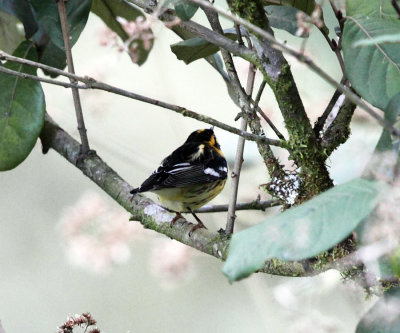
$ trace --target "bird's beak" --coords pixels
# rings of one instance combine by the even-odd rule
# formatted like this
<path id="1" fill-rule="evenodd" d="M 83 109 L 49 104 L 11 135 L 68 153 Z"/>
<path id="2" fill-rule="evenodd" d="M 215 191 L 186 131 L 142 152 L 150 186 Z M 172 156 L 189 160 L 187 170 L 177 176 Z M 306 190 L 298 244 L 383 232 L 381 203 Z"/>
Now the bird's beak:
<path id="1" fill-rule="evenodd" d="M 210 129 L 211 130 L 213 131 L 214 127 L 215 126 L 211 126 Z"/>

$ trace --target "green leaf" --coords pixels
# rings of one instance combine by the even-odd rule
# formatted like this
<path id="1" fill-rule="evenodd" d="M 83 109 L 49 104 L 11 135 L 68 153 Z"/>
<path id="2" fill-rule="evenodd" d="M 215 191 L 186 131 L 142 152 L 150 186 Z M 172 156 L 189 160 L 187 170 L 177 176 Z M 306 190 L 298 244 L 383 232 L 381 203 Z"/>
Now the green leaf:
<path id="1" fill-rule="evenodd" d="M 278 5 L 292 7 L 296 8 L 304 12 L 309 15 L 311 15 L 315 8 L 315 1 L 313 0 L 269 0 L 264 2 L 268 5 Z"/>
<path id="2" fill-rule="evenodd" d="M 199 6 L 188 2 L 189 1 L 183 0 L 179 0 L 174 3 L 174 8 L 176 12 L 177 15 L 181 20 L 186 21 L 190 20 L 195 14 Z"/>
<path id="3" fill-rule="evenodd" d="M 64 51 L 64 46 L 58 9 L 56 1 L 52 0 L 31 0 L 32 5 L 36 13 L 39 26 L 45 31 L 55 45 Z M 86 24 L 91 5 L 91 0 L 70 0 L 65 4 L 66 6 L 69 32 L 71 43 L 72 47 L 78 39 Z"/>
<path id="4" fill-rule="evenodd" d="M 342 44 L 347 75 L 354 89 L 367 101 L 383 110 L 387 105 L 391 98 L 400 91 L 400 44 L 375 44 L 362 47 L 354 47 L 354 43 L 361 40 L 370 39 L 389 34 L 400 34 L 400 21 L 394 21 L 389 19 L 354 16 L 348 16 L 344 27 Z"/>
<path id="5" fill-rule="evenodd" d="M 170 45 L 172 51 L 177 57 L 179 60 L 183 60 L 187 64 L 188 64 L 196 60 L 207 57 L 219 51 L 219 47 L 199 37 L 189 39 Z M 225 36 L 233 40 L 237 37 L 235 33 L 229 33 L 225 35 Z"/>
<path id="6" fill-rule="evenodd" d="M 266 221 L 238 233 L 233 234 L 226 263 L 223 268 L 224 274 L 232 281 L 246 277 L 264 266 L 265 261 L 275 258 L 287 261 L 300 260 L 311 257 L 331 248 L 349 235 L 363 219 L 367 217 L 378 202 L 378 196 L 385 187 L 382 183 L 358 178 L 344 184 L 336 186 L 301 205 L 290 209 Z"/>
<path id="7" fill-rule="evenodd" d="M 8 53 L 12 53 L 23 39 L 23 36 L 19 32 L 16 25 L 17 23 L 15 18 L 9 14 L 4 12 L 0 12 L 0 49 Z"/>
<path id="8" fill-rule="evenodd" d="M 14 16 L 20 20 L 24 27 L 26 40 L 32 37 L 34 33 L 38 30 L 38 26 L 32 9 L 28 0 L 17 0 L 19 1 L 11 0 L 0 0 L 0 10 L 8 13 Z"/>
<path id="9" fill-rule="evenodd" d="M 390 0 L 389 1 L 375 0 L 346 0 L 346 16 L 361 16 L 373 18 L 379 18 L 386 19 L 397 20 L 398 16 L 392 5 Z"/>
<path id="10" fill-rule="evenodd" d="M 0 171 L 9 170 L 20 164 L 29 154 L 33 148 L 39 135 L 44 122 L 45 106 L 45 101 L 43 92 L 39 82 L 31 80 L 27 80 L 8 74 L 0 73 Z M 24 41 L 17 49 L 14 53 L 15 56 L 36 61 L 37 57 L 35 49 L 32 42 Z M 7 62 L 4 67 L 9 69 L 34 75 L 36 75 L 36 69 L 32 67 L 11 62 Z"/>
<path id="11" fill-rule="evenodd" d="M 215 54 L 212 56 L 206 57 L 205 60 L 208 61 L 211 66 L 218 71 L 218 72 L 223 78 L 225 82 L 229 81 L 229 78 L 227 74 L 224 70 L 223 68 L 222 61 L 219 55 Z M 184 40 L 192 38 L 196 37 L 194 35 L 194 34 L 181 28 L 179 25 L 176 25 L 171 28 L 178 36 Z"/>
<path id="12" fill-rule="evenodd" d="M 297 20 L 296 14 L 300 11 L 293 7 L 271 5 L 265 7 L 267 16 L 270 24 L 273 28 L 284 30 L 295 36 L 298 29 Z M 304 35 L 300 37 L 308 37 L 308 35 Z"/>
<path id="13" fill-rule="evenodd" d="M 109 0 L 93 0 L 92 5 L 91 11 L 102 19 L 105 24 L 113 31 L 124 41 L 125 41 L 130 37 L 123 28 L 121 24 L 117 21 L 116 17 L 121 17 L 129 21 L 135 21 L 139 17 L 144 17 L 144 14 L 138 9 L 127 5 L 121 1 Z M 146 49 L 143 45 L 143 43 L 140 43 L 138 51 L 139 55 L 137 63 L 138 65 L 142 65 L 146 60 L 148 56 L 151 49 Z"/>
<path id="14" fill-rule="evenodd" d="M 400 332 L 400 288 L 395 289 L 390 291 L 386 294 L 366 313 L 358 324 L 356 329 L 356 333 L 396 333 Z"/>

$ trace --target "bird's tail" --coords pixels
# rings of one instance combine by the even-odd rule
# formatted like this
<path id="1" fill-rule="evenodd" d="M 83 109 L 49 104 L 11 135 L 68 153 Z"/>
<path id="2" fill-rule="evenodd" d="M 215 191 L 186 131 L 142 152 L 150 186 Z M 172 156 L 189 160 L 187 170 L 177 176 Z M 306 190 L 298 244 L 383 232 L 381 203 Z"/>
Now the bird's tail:
<path id="1" fill-rule="evenodd" d="M 130 191 L 131 195 L 132 194 L 140 193 L 140 187 L 139 187 L 137 188 L 136 188 Z"/>

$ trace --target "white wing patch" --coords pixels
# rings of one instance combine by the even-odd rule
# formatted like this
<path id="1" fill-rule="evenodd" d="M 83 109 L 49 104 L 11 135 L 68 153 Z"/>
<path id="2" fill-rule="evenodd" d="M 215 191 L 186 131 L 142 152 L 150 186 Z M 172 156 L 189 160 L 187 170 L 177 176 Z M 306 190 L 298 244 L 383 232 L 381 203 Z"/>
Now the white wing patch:
<path id="1" fill-rule="evenodd" d="M 216 177 L 220 177 L 220 174 L 216 171 L 213 169 L 209 167 L 210 168 L 206 168 L 204 171 L 205 174 L 208 174 Z"/>
<path id="2" fill-rule="evenodd" d="M 170 174 L 174 174 L 185 170 L 191 169 L 193 167 L 189 164 L 191 163 L 184 162 L 186 163 L 180 163 L 173 165 L 171 170 L 166 173 Z"/>
<path id="3" fill-rule="evenodd" d="M 186 170 L 191 169 L 191 166 L 187 166 L 189 167 L 185 167 L 175 168 L 169 171 L 166 172 L 169 174 L 173 174 Z"/>
<path id="4" fill-rule="evenodd" d="M 228 170 L 227 167 L 219 167 L 219 170 L 225 172 L 223 173 L 227 173 Z"/>

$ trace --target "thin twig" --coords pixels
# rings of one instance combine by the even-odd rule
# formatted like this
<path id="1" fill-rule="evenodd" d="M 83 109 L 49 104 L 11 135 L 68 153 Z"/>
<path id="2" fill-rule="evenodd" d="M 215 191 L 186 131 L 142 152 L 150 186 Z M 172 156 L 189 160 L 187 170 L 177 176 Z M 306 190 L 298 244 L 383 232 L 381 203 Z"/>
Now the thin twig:
<path id="1" fill-rule="evenodd" d="M 320 31 L 326 40 L 329 45 L 331 49 L 335 54 L 337 58 L 342 71 L 343 76 L 347 77 L 346 76 L 346 74 L 344 62 L 339 45 L 341 44 L 341 37 L 340 37 L 338 42 L 337 43 L 334 39 L 330 39 L 329 35 L 327 34 L 325 29 L 322 28 L 324 27 L 318 27 Z"/>
<path id="2" fill-rule="evenodd" d="M 257 106 L 258 107 L 261 97 L 266 85 L 267 81 L 265 80 L 264 79 L 260 86 L 255 99 L 254 102 L 253 110 L 256 110 Z"/>
<path id="3" fill-rule="evenodd" d="M 71 48 L 70 38 L 68 30 L 68 25 L 67 14 L 65 4 L 65 0 L 60 0 L 56 3 L 58 4 L 58 8 L 63 38 L 66 54 L 68 72 L 75 73 L 72 55 Z M 85 126 L 82 110 L 79 93 L 79 89 L 75 87 L 71 87 L 73 97 L 77 120 L 78 126 L 78 130 L 80 135 L 82 147 L 82 152 L 83 154 L 87 153 L 90 149 Z M 76 79 L 70 78 L 70 83 L 76 83 Z"/>
<path id="4" fill-rule="evenodd" d="M 186 117 L 189 117 L 217 127 L 237 135 L 241 136 L 250 141 L 262 142 L 279 147 L 286 148 L 285 142 L 268 138 L 250 133 L 241 131 L 241 130 L 221 122 L 213 118 L 205 116 L 180 106 L 164 102 L 144 96 L 115 87 L 88 77 L 83 77 L 32 61 L 12 56 L 0 51 L 0 59 L 7 60 L 32 66 L 56 73 L 56 74 L 74 78 L 77 81 L 84 83 L 84 84 L 62 82 L 57 80 L 40 77 L 7 69 L 0 65 L 0 71 L 11 75 L 46 83 L 57 85 L 68 88 L 75 87 L 79 89 L 93 89 L 102 90 L 157 106 L 176 112 Z"/>
<path id="5" fill-rule="evenodd" d="M 399 19 L 400 19 L 400 8 L 397 2 L 397 0 L 392 0 L 392 5 L 394 8 L 397 14 Z"/>
<path id="6" fill-rule="evenodd" d="M 211 4 L 204 0 L 188 0 L 186 1 L 194 3 L 204 8 L 210 9 L 231 20 L 235 23 L 243 26 L 271 42 L 276 49 L 289 54 L 294 57 L 299 61 L 307 65 L 316 74 L 346 95 L 349 100 L 363 109 L 374 118 L 385 128 L 392 134 L 400 137 L 400 130 L 394 127 L 387 121 L 347 87 L 340 84 L 334 79 L 319 67 L 308 57 L 291 48 L 284 43 L 278 42 L 273 35 L 267 32 L 261 28 L 241 18 L 231 14 L 224 10 Z"/>
<path id="7" fill-rule="evenodd" d="M 262 94 L 267 82 L 268 81 L 264 80 L 263 81 L 260 86 L 258 92 L 254 101 L 253 110 L 257 110 L 254 112 L 258 112 L 261 116 L 268 124 L 275 133 L 281 140 L 285 140 L 285 138 L 282 134 L 273 123 L 270 119 L 263 111 L 259 106 L 259 102 L 261 98 Z"/>
<path id="8" fill-rule="evenodd" d="M 244 45 L 243 38 L 242 40 L 242 35 L 240 29 L 240 25 L 236 24 L 234 25 L 235 27 L 236 32 L 239 45 Z"/>
<path id="9" fill-rule="evenodd" d="M 4 67 L 0 65 L 0 72 L 1 72 L 15 76 L 40 82 L 47 83 L 60 86 L 67 88 L 77 87 L 77 84 L 73 84 L 52 79 L 47 78 L 39 77 L 38 76 L 25 73 L 12 70 Z"/>
<path id="10" fill-rule="evenodd" d="M 238 190 L 239 183 L 241 170 L 243 160 L 243 156 L 245 141 L 241 136 L 238 139 L 236 154 L 232 174 L 231 190 L 227 218 L 227 222 L 225 232 L 227 234 L 233 233 L 234 228 L 234 224 L 236 217 L 235 210 L 236 212 L 236 206 Z M 255 75 L 256 73 L 254 64 L 250 64 L 249 69 L 247 82 L 246 89 L 246 94 L 248 95 L 250 101 L 253 90 Z M 241 130 L 246 131 L 247 127 L 247 117 L 242 117 L 240 126 Z"/>
<path id="11" fill-rule="evenodd" d="M 280 206 L 282 203 L 278 200 L 274 199 L 274 200 L 259 201 L 258 199 L 251 202 L 241 203 L 237 203 L 236 206 L 236 211 L 245 210 L 260 210 L 265 211 L 265 209 L 273 207 Z M 207 205 L 202 207 L 195 211 L 195 213 L 207 213 L 224 212 L 228 211 L 229 204 L 224 204 L 226 205 Z"/>
<path id="12" fill-rule="evenodd" d="M 317 136 L 319 136 L 319 132 L 323 129 L 325 123 L 328 117 L 336 103 L 338 99 L 342 94 L 338 89 L 336 89 L 332 97 L 322 115 L 320 116 L 315 124 L 314 128 L 314 132 L 315 132 Z M 345 83 L 345 79 L 343 76 L 341 83 Z"/>
<path id="13" fill-rule="evenodd" d="M 264 112 L 260 107 L 257 107 L 257 111 L 260 115 L 268 124 L 278 137 L 282 140 L 286 140 L 284 136 L 283 135 L 273 123 L 270 119 Z"/>

